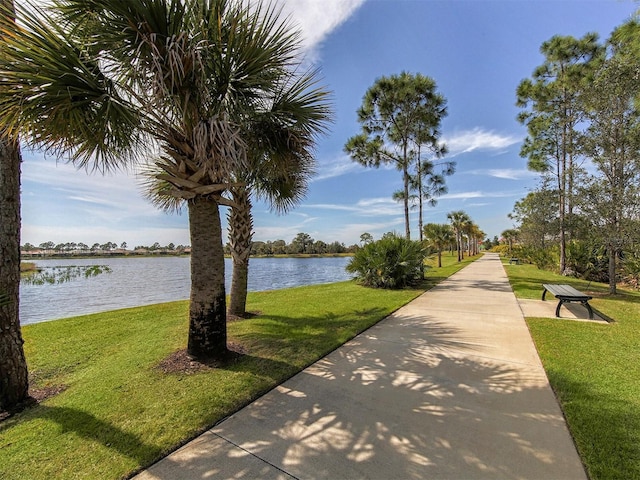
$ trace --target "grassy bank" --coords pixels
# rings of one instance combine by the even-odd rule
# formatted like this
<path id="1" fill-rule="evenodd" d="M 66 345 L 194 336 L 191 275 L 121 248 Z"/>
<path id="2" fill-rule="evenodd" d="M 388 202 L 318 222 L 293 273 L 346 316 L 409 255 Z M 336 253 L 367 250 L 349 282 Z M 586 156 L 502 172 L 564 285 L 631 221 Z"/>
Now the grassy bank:
<path id="1" fill-rule="evenodd" d="M 640 478 L 640 293 L 625 290 L 614 296 L 608 295 L 608 286 L 560 276 L 528 265 L 506 265 L 506 269 L 517 296 L 540 299 L 542 291 L 541 283 L 567 283 L 595 297 L 589 304 L 616 322 L 608 325 L 555 319 L 526 318 L 551 384 L 559 399 L 580 454 L 592 480 Z"/>
<path id="2" fill-rule="evenodd" d="M 31 273 L 37 271 L 36 264 L 31 262 L 21 262 L 20 265 L 20 272 L 23 273 Z"/>
<path id="3" fill-rule="evenodd" d="M 249 294 L 248 310 L 259 313 L 253 318 L 229 323 L 229 341 L 242 347 L 245 354 L 230 366 L 191 373 L 165 373 L 157 366 L 172 353 L 184 347 L 187 336 L 187 302 L 178 302 L 128 309 L 24 326 L 25 348 L 34 387 L 41 389 L 59 389 L 63 391 L 39 405 L 0 423 L 0 478 L 8 480 L 61 478 L 112 479 L 123 477 L 153 461 L 275 386 L 420 294 L 424 289 L 389 291 L 368 289 L 349 282 Z M 445 268 L 429 270 L 425 289 L 462 266 L 449 259 Z"/>

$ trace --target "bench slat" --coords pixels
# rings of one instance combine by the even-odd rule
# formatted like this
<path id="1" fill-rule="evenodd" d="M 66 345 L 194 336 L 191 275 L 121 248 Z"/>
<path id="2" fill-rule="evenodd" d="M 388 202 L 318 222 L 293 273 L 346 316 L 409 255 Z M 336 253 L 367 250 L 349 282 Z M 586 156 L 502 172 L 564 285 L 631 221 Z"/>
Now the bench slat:
<path id="1" fill-rule="evenodd" d="M 578 300 L 582 299 L 587 300 L 593 299 L 592 297 L 581 292 L 569 285 L 547 284 L 543 284 L 543 287 L 549 292 L 557 298 L 561 297 L 569 299 L 570 298 Z"/>

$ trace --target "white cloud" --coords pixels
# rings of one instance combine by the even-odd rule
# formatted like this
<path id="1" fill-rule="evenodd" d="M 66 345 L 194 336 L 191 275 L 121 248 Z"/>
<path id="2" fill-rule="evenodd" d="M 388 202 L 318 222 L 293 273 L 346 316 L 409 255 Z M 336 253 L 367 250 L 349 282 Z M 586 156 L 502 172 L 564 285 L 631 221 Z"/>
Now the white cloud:
<path id="1" fill-rule="evenodd" d="M 46 241 L 63 242 L 75 241 L 89 244 L 110 241 L 120 242 L 125 241 L 130 245 L 146 245 L 154 242 L 184 244 L 190 243 L 185 217 L 164 214 L 143 197 L 139 180 L 134 173 L 129 174 L 122 172 L 104 175 L 87 173 L 63 162 L 57 162 L 36 152 L 25 152 L 22 168 L 23 207 L 22 212 L 22 241 L 38 245 Z"/>
<path id="2" fill-rule="evenodd" d="M 332 159 L 319 162 L 317 175 L 313 177 L 312 181 L 319 181 L 328 179 L 348 174 L 357 170 L 364 170 L 364 167 L 355 162 L 347 155 L 342 155 Z"/>
<path id="3" fill-rule="evenodd" d="M 449 200 L 462 199 L 464 200 L 472 198 L 481 198 L 487 196 L 480 191 L 469 191 L 471 192 L 466 192 L 450 193 L 443 195 L 438 199 L 443 200 Z"/>
<path id="4" fill-rule="evenodd" d="M 490 169 L 485 172 L 489 175 L 496 178 L 516 180 L 529 177 L 534 173 L 526 170 L 518 169 Z"/>
<path id="5" fill-rule="evenodd" d="M 124 215 L 159 215 L 160 213 L 152 204 L 143 198 L 140 180 L 134 173 L 117 172 L 104 175 L 98 173 L 89 174 L 83 170 L 79 170 L 70 164 L 59 162 L 36 153 L 28 156 L 23 164 L 22 171 L 22 178 L 23 184 L 32 183 L 38 184 L 40 188 L 50 188 L 59 199 L 68 202 L 75 202 L 86 207 L 90 205 L 111 210 L 120 217 Z"/>
<path id="6" fill-rule="evenodd" d="M 506 191 L 501 192 L 499 191 L 488 192 L 478 191 L 469 191 L 465 192 L 449 193 L 439 197 L 439 200 L 465 200 L 477 198 L 505 198 L 522 195 L 522 192 Z"/>
<path id="7" fill-rule="evenodd" d="M 316 50 L 324 39 L 344 22 L 363 4 L 365 0 L 279 0 L 278 5 L 282 7 L 283 14 L 289 16 L 295 25 L 300 28 L 303 36 L 303 44 L 308 56 L 313 60 L 316 55 Z"/>
<path id="8" fill-rule="evenodd" d="M 478 169 L 469 171 L 464 173 L 475 175 L 481 175 L 488 176 L 496 178 L 514 180 L 519 180 L 531 178 L 539 176 L 539 174 L 525 169 L 513 169 L 505 168 L 503 169 Z"/>
<path id="9" fill-rule="evenodd" d="M 402 213 L 402 207 L 400 203 L 396 202 L 393 199 L 381 197 L 383 198 L 376 198 L 362 199 L 354 204 L 306 204 L 304 208 L 314 208 L 318 209 L 342 211 L 349 212 L 363 216 L 373 216 L 396 215 Z"/>
<path id="10" fill-rule="evenodd" d="M 499 134 L 492 131 L 487 131 L 481 128 L 477 127 L 473 129 L 456 133 L 450 136 L 445 136 L 443 140 L 450 152 L 449 156 L 453 156 L 478 150 L 502 150 L 521 141 L 521 139 L 512 135 Z"/>

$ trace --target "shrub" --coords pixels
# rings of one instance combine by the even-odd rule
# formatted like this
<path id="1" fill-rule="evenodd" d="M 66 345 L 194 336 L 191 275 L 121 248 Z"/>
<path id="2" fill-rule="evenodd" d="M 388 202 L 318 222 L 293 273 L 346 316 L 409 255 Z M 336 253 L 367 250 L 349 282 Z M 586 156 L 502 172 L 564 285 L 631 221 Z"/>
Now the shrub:
<path id="1" fill-rule="evenodd" d="M 623 283 L 637 289 L 640 288 L 640 253 L 636 251 L 625 252 L 621 261 L 622 279 Z"/>
<path id="2" fill-rule="evenodd" d="M 501 245 L 497 245 L 492 247 L 490 251 L 493 252 L 498 253 L 502 256 L 506 256 L 510 255 L 509 249 L 508 245 L 503 244 Z"/>
<path id="3" fill-rule="evenodd" d="M 559 258 L 558 250 L 555 246 L 553 247 L 542 248 L 531 246 L 518 245 L 514 250 L 514 254 L 526 262 L 536 265 L 537 268 L 547 270 L 552 270 L 557 269 Z"/>
<path id="4" fill-rule="evenodd" d="M 358 281 L 362 284 L 369 287 L 393 289 L 416 285 L 423 279 L 424 263 L 426 252 L 420 242 L 412 241 L 394 234 L 384 236 L 381 240 L 366 245 L 357 251 L 351 261 L 346 268 L 347 272 L 355 274 Z"/>
<path id="5" fill-rule="evenodd" d="M 605 246 L 596 241 L 583 240 L 581 241 L 575 240 L 567 243 L 567 266 L 576 273 L 576 275 L 588 280 L 608 283 L 608 255 Z"/>

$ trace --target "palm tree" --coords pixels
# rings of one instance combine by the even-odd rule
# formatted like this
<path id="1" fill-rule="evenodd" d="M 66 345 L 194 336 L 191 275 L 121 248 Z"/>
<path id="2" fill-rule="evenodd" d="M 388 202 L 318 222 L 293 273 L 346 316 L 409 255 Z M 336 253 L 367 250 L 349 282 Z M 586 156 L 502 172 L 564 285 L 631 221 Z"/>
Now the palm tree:
<path id="1" fill-rule="evenodd" d="M 228 0 L 130 0 L 122 3 L 109 0 L 66 0 L 45 11 L 33 4 L 19 10 L 23 29 L 14 32 L 0 51 L 0 105 L 7 114 L 0 125 L 26 134 L 32 143 L 54 153 L 69 156 L 76 164 L 104 170 L 152 157 L 158 172 L 153 197 L 166 206 L 167 195 L 187 204 L 191 242 L 191 287 L 187 352 L 195 358 L 226 358 L 226 303 L 224 281 L 224 256 L 219 206 L 236 206 L 227 191 L 244 183 L 235 173 L 250 169 L 250 156 L 258 140 L 268 141 L 268 135 L 262 135 L 257 127 L 267 124 L 291 125 L 291 116 L 271 112 L 284 87 L 294 82 L 300 38 L 271 6 Z M 303 73 L 306 85 L 313 85 L 315 72 Z M 320 88 L 312 92 L 322 104 L 327 94 Z"/>
<path id="2" fill-rule="evenodd" d="M 463 251 L 463 243 L 462 238 L 465 231 L 466 226 L 470 221 L 469 216 L 463 211 L 454 211 L 447 214 L 447 217 L 450 221 L 456 237 L 457 250 L 458 254 L 458 263 L 464 258 Z"/>
<path id="3" fill-rule="evenodd" d="M 251 211 L 251 192 L 271 204 L 271 209 L 279 213 L 285 213 L 303 199 L 315 164 L 311 149 L 315 144 L 316 135 L 325 131 L 325 123 L 331 114 L 324 102 L 325 93 L 308 83 L 313 77 L 307 76 L 283 89 L 273 103 L 268 118 L 288 118 L 287 122 L 257 123 L 256 138 L 251 142 L 250 167 L 236 175 L 241 184 L 230 189 L 234 206 L 228 213 L 229 240 L 233 262 L 233 269 L 228 313 L 237 316 L 246 316 L 246 304 L 249 262 L 253 232 L 253 219 Z"/>
<path id="4" fill-rule="evenodd" d="M 485 232 L 480 229 L 478 225 L 473 224 L 472 235 L 473 244 L 472 242 L 473 249 L 472 250 L 472 254 L 477 255 L 479 252 L 479 244 L 486 236 Z"/>
<path id="5" fill-rule="evenodd" d="M 452 244 L 455 240 L 455 235 L 450 225 L 430 223 L 424 226 L 424 236 L 429 246 L 437 250 L 438 256 L 438 267 L 442 267 L 441 255 L 443 250 Z"/>
<path id="6" fill-rule="evenodd" d="M 508 245 L 509 255 L 511 255 L 512 254 L 514 242 L 516 242 L 518 238 L 520 233 L 519 230 L 515 229 L 508 229 L 503 231 L 501 235 L 507 243 Z"/>
<path id="7" fill-rule="evenodd" d="M 0 264 L 0 411 L 13 409 L 28 398 L 28 370 L 24 353 L 19 317 L 20 249 L 20 176 L 21 154 L 19 142 L 16 138 L 12 138 L 3 127 L 0 132 L 0 203 L 0 250 L 2 257 Z M 13 25 L 14 9 L 12 0 L 1 0 L 0 5 L 0 15 L 5 23 Z"/>

